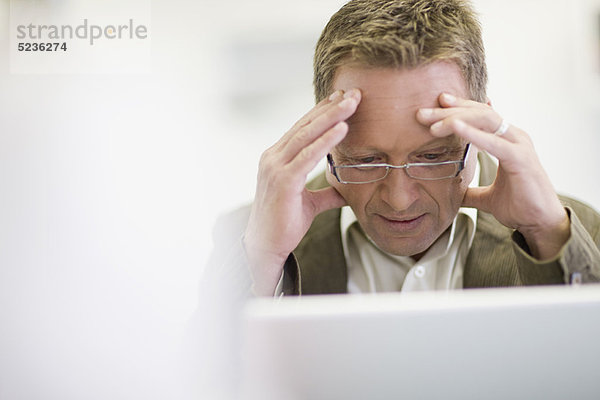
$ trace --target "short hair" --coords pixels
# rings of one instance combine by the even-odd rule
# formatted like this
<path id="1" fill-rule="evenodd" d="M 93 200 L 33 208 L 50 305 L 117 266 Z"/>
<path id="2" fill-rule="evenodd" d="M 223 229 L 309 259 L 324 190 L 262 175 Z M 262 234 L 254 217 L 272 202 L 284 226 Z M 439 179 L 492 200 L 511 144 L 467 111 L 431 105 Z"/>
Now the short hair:
<path id="1" fill-rule="evenodd" d="M 351 0 L 332 16 L 317 42 L 314 59 L 314 89 L 317 102 L 327 97 L 331 91 L 337 68 L 343 65 L 356 65 L 362 67 L 407 68 L 411 69 L 439 61 L 452 61 L 459 67 L 466 84 L 468 93 L 472 100 L 486 102 L 487 71 L 480 24 L 470 3 L 463 0 Z"/>

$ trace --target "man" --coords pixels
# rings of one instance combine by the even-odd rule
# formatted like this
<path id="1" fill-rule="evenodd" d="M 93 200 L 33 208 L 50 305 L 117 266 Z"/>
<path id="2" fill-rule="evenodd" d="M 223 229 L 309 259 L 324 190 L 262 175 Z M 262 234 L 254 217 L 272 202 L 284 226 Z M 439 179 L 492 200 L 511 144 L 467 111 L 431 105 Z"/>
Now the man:
<path id="1" fill-rule="evenodd" d="M 260 160 L 256 197 L 249 213 L 243 211 L 237 215 L 245 229 L 241 240 L 229 230 L 221 251 L 228 257 L 214 256 L 210 265 L 217 275 L 236 277 L 246 292 L 263 295 L 393 291 L 568 283 L 573 279 L 596 283 L 600 277 L 600 217 L 595 211 L 571 199 L 557 196 L 527 134 L 495 112 L 485 94 L 487 77 L 480 27 L 470 6 L 461 0 L 352 0 L 330 19 L 317 44 L 314 63 L 314 81 L 317 105 L 299 120 Z M 329 164 L 325 175 L 305 186 L 308 173 L 326 156 Z M 488 155 L 498 159 L 498 167 Z"/>
<path id="2" fill-rule="evenodd" d="M 316 105 L 261 157 L 254 204 L 222 218 L 215 227 L 215 248 L 201 283 L 201 299 L 192 341 L 201 345 L 192 358 L 200 364 L 201 385 L 218 393 L 235 391 L 239 362 L 240 305 L 250 296 L 421 290 L 447 290 L 463 288 L 567 283 L 573 280 L 596 283 L 600 277 L 600 216 L 592 209 L 566 197 L 558 197 L 536 155 L 530 139 L 524 131 L 508 123 L 492 108 L 485 91 L 487 78 L 480 28 L 469 4 L 459 0 L 351 0 L 330 19 L 317 44 L 314 62 Z M 306 186 L 307 175 L 323 157 L 328 159 L 328 171 Z M 499 159 L 497 166 L 487 153 Z"/>

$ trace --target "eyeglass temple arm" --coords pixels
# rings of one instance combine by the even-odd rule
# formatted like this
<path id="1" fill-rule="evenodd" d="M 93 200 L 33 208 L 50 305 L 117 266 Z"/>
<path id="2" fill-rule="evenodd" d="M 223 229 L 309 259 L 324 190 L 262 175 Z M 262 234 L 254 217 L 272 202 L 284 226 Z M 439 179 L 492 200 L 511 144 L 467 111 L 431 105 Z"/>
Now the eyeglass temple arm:
<path id="1" fill-rule="evenodd" d="M 330 173 L 340 182 L 341 182 L 340 178 L 338 177 L 334 164 L 333 158 L 330 152 L 327 155 L 327 159 Z"/>

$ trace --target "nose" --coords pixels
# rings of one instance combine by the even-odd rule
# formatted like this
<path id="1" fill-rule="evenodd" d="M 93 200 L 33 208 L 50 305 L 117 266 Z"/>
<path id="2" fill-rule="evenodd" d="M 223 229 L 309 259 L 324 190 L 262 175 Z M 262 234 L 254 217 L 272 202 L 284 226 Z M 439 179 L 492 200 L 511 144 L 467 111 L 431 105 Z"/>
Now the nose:
<path id="1" fill-rule="evenodd" d="M 408 209 L 417 199 L 419 195 L 419 185 L 418 181 L 408 176 L 405 169 L 391 169 L 385 179 L 381 181 L 381 185 L 379 189 L 381 198 L 395 211 L 402 211 Z"/>

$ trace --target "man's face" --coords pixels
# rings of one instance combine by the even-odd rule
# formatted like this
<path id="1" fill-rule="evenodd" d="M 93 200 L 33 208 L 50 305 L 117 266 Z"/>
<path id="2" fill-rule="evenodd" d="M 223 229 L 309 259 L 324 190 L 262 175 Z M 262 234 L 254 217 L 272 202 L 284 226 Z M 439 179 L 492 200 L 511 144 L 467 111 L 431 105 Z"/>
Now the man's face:
<path id="1" fill-rule="evenodd" d="M 412 70 L 350 67 L 345 66 L 338 68 L 333 90 L 359 88 L 362 93 L 362 100 L 355 114 L 347 121 L 350 127 L 348 135 L 332 152 L 336 165 L 368 162 L 400 165 L 410 162 L 427 162 L 431 154 L 446 151 L 464 150 L 466 143 L 454 135 L 439 139 L 429 133 L 429 128 L 420 124 L 416 119 L 417 109 L 439 107 L 438 96 L 443 92 L 468 99 L 465 83 L 457 66 L 452 63 L 439 62 Z M 457 213 L 475 170 L 476 149 L 472 147 L 466 168 L 457 177 L 434 181 L 418 180 L 408 177 L 404 169 L 392 169 L 384 180 L 366 184 L 341 184 L 328 172 L 327 179 L 339 192 L 352 208 L 363 230 L 382 250 L 397 255 L 413 256 L 418 259 L 450 225 Z"/>

